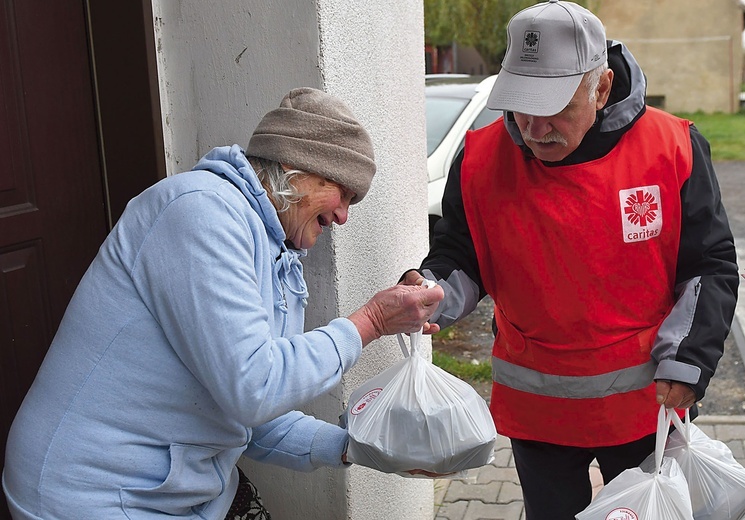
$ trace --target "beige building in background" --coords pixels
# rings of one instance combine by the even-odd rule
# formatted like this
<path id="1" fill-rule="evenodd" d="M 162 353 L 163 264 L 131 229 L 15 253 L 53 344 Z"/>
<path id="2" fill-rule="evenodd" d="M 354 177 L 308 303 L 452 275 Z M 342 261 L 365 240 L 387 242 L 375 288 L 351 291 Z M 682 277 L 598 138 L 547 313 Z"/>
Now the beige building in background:
<path id="1" fill-rule="evenodd" d="M 741 0 L 591 0 L 587 6 L 596 13 L 606 26 L 607 38 L 624 42 L 640 64 L 647 77 L 648 83 L 647 89 L 648 103 L 671 112 L 718 112 L 733 113 L 739 110 L 739 95 L 743 78 L 743 9 Z"/>

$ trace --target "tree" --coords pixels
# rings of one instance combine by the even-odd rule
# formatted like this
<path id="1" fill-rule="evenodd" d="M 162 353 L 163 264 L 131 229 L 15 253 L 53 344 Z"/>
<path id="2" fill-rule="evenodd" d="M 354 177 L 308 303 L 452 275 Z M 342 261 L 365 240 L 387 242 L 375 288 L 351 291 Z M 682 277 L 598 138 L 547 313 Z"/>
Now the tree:
<path id="1" fill-rule="evenodd" d="M 475 48 L 483 59 L 490 73 L 498 73 L 506 48 L 507 40 L 506 29 L 509 19 L 520 10 L 535 4 L 536 0 L 424 0 L 425 44 L 437 47 L 449 47 L 454 43 Z M 583 0 L 577 0 L 576 4 L 587 5 Z"/>

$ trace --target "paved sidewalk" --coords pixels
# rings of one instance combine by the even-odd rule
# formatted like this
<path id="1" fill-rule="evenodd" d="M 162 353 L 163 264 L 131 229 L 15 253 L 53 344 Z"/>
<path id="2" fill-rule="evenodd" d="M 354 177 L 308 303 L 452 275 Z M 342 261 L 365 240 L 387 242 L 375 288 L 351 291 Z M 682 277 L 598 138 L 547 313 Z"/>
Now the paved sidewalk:
<path id="1" fill-rule="evenodd" d="M 435 520 L 525 520 L 521 491 L 512 456 L 509 440 L 500 435 L 495 451 L 495 459 L 492 464 L 473 471 L 468 479 L 435 480 Z M 741 464 L 745 465 L 745 415 L 738 416 L 700 416 L 693 422 L 710 437 L 721 441 L 728 445 L 734 456 Z M 590 471 L 596 492 L 602 487 L 599 470 L 593 467 Z"/>

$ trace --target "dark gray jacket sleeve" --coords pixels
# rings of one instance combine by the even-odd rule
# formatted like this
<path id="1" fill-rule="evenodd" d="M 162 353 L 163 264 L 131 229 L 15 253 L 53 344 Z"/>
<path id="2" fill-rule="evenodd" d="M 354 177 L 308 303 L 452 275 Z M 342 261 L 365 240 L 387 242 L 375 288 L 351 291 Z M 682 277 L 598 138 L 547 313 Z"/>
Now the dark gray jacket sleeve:
<path id="1" fill-rule="evenodd" d="M 722 203 L 719 185 L 711 161 L 709 144 L 693 125 L 690 132 L 693 149 L 693 165 L 691 175 L 681 189 L 682 210 L 681 235 L 676 277 L 676 305 L 661 327 L 652 352 L 653 359 L 659 363 L 655 378 L 687 383 L 694 389 L 697 401 L 702 398 L 723 352 L 724 342 L 730 330 L 737 300 L 738 274 L 736 250 L 728 219 Z"/>
<path id="2" fill-rule="evenodd" d="M 431 320 L 444 328 L 464 317 L 474 310 L 479 302 L 486 294 L 481 279 L 475 249 L 466 219 L 461 190 L 461 166 L 463 159 L 462 149 L 450 169 L 442 201 L 443 217 L 435 225 L 433 239 L 428 256 L 423 260 L 419 270 L 425 277 L 436 280 L 445 292 L 445 296 Z"/>

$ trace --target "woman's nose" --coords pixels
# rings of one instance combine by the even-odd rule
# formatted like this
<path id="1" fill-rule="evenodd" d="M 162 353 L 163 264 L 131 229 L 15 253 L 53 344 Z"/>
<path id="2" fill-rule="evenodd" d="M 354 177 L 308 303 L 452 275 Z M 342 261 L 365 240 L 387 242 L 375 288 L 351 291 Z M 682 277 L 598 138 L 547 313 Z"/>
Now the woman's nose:
<path id="1" fill-rule="evenodd" d="M 348 213 L 349 203 L 342 201 L 340 205 L 334 212 L 334 220 L 336 224 L 342 225 L 347 221 L 348 217 Z"/>

